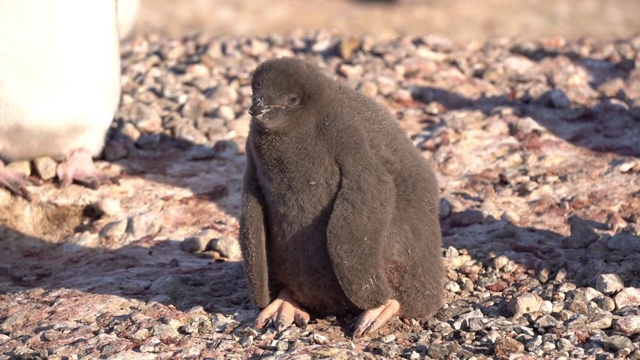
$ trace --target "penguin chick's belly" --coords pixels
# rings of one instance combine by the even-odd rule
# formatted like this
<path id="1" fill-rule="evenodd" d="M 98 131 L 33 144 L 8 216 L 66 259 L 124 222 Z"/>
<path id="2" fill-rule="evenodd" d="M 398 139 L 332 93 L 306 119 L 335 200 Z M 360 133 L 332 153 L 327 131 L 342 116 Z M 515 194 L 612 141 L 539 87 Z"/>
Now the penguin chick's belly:
<path id="1" fill-rule="evenodd" d="M 268 210 L 271 233 L 268 246 L 269 272 L 276 284 L 286 288 L 297 302 L 307 310 L 319 314 L 338 314 L 356 310 L 355 306 L 349 301 L 341 287 L 333 269 L 327 246 L 327 227 L 338 189 L 338 176 L 337 171 L 334 178 L 325 182 L 301 181 L 304 185 L 298 186 L 290 184 L 281 188 L 289 190 L 271 194 L 267 203 L 272 205 Z"/>
<path id="2" fill-rule="evenodd" d="M 112 1 L 88 2 L 84 0 L 26 0 L 16 1 L 0 0 L 0 44 L 0 139 L 0 157 L 7 159 L 26 159 L 45 155 L 57 157 L 66 156 L 72 149 L 85 148 L 95 155 L 102 149 L 104 138 L 117 108 L 120 94 L 120 60 L 115 5 Z"/>

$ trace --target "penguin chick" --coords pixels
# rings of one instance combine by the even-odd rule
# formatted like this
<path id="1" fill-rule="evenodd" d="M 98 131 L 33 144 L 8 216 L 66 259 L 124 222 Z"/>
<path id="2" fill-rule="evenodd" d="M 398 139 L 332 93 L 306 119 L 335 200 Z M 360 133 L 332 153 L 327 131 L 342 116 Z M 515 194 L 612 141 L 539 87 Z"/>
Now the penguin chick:
<path id="1" fill-rule="evenodd" d="M 66 159 L 56 171 L 63 186 L 77 180 L 94 187 L 108 179 L 95 168 L 91 158 L 99 154 L 103 147 L 106 133 L 116 111 L 120 95 L 120 72 L 119 43 L 115 0 L 90 1 L 80 0 L 0 0 L 0 82 L 0 160 L 22 160 L 45 156 Z M 26 179 L 0 165 L 0 184 L 24 196 Z"/>
<path id="2" fill-rule="evenodd" d="M 438 218 L 438 185 L 433 172 L 387 110 L 365 95 L 329 78 L 310 63 L 291 58 L 281 58 L 265 62 L 256 69 L 252 80 L 253 102 L 249 111 L 252 117 L 246 149 L 247 163 L 244 177 L 239 237 L 243 251 L 245 270 L 253 300 L 262 309 L 255 324 L 261 329 L 271 318 L 279 332 L 293 323 L 304 326 L 313 314 L 339 314 L 361 312 L 353 336 L 374 332 L 395 315 L 421 319 L 428 318 L 442 305 L 444 292 L 444 268 L 441 253 L 441 233 Z"/>

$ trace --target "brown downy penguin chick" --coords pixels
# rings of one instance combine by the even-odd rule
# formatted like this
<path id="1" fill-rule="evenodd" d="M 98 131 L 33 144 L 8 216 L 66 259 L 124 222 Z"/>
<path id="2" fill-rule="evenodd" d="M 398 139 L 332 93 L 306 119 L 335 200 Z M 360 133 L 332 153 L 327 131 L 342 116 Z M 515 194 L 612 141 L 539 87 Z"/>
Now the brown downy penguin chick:
<path id="1" fill-rule="evenodd" d="M 115 114 L 120 97 L 120 60 L 116 0 L 89 1 L 85 0 L 0 0 L 0 187 L 5 187 L 27 198 L 29 194 L 25 187 L 27 180 L 3 165 L 2 160 L 30 160 L 43 155 L 66 160 L 58 166 L 57 174 L 63 186 L 76 180 L 95 188 L 109 179 L 93 165 L 92 157 L 101 153 L 107 131 Z"/>
<path id="2" fill-rule="evenodd" d="M 263 308 L 256 321 L 256 326 L 261 329 L 271 318 L 279 331 L 292 324 L 305 325 L 310 314 L 339 314 L 362 311 L 353 336 L 373 332 L 395 315 L 424 319 L 439 309 L 443 301 L 444 268 L 441 253 L 441 234 L 438 218 L 438 187 L 435 175 L 387 110 L 370 98 L 329 78 L 313 65 L 293 58 L 281 58 L 264 62 L 255 71 L 252 82 L 253 103 L 249 111 L 252 118 L 246 149 L 247 163 L 244 180 L 240 237 L 252 297 L 257 306 Z"/>

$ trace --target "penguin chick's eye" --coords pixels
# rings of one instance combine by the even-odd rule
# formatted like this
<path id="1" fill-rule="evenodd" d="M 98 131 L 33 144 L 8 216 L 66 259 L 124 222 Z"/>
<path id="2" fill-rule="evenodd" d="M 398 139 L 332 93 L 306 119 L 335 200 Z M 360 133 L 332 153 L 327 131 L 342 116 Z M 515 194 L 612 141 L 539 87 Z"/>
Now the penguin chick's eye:
<path id="1" fill-rule="evenodd" d="M 295 95 L 291 95 L 290 97 L 289 95 L 288 101 L 289 105 L 295 105 L 299 103 L 300 101 L 300 100 L 299 96 Z"/>

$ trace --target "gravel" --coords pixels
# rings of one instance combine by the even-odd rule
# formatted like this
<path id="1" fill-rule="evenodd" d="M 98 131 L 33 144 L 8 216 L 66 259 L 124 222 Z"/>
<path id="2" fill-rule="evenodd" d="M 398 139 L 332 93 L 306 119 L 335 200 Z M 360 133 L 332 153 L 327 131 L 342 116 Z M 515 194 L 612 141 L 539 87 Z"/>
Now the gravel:
<path id="1" fill-rule="evenodd" d="M 152 34 L 123 42 L 122 101 L 109 135 L 100 167 L 119 181 L 94 191 L 75 185 L 60 189 L 51 179 L 31 188 L 32 204 L 17 198 L 0 202 L 0 359 L 26 358 L 37 359 L 113 358 L 124 359 L 212 358 L 395 358 L 418 359 L 473 358 L 478 359 L 513 358 L 640 359 L 640 236 L 640 125 L 636 115 L 640 105 L 640 38 L 568 41 L 556 38 L 533 41 L 499 39 L 461 44 L 437 37 L 342 37 L 326 31 L 249 38 L 196 35 L 173 40 Z M 431 320 L 394 320 L 376 334 L 363 339 L 349 338 L 353 317 L 315 318 L 305 329 L 292 328 L 278 335 L 273 329 L 257 331 L 251 326 L 256 313 L 249 296 L 239 257 L 237 223 L 251 92 L 249 87 L 252 71 L 261 61 L 277 56 L 299 56 L 317 63 L 330 74 L 377 98 L 395 114 L 401 126 L 438 172 L 442 195 L 439 211 L 443 230 L 443 254 L 447 267 L 446 304 Z M 34 162 L 36 173 L 46 174 L 52 163 L 46 158 Z M 9 165 L 30 175 L 28 162 Z M 0 199 L 11 199 L 0 189 Z"/>

